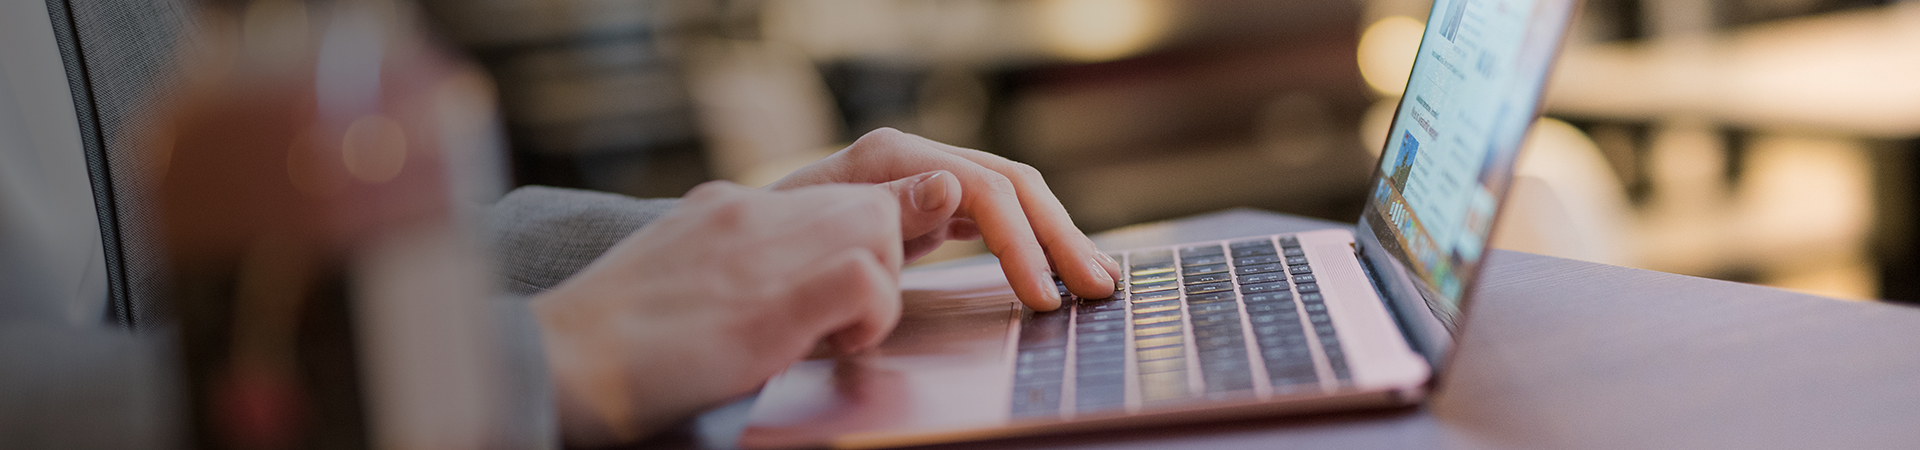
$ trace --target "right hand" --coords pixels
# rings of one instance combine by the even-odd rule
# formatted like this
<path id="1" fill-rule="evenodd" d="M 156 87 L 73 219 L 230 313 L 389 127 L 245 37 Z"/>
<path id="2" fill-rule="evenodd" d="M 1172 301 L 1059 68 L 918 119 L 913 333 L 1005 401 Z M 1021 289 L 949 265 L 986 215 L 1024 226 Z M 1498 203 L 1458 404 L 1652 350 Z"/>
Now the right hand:
<path id="1" fill-rule="evenodd" d="M 751 190 L 726 182 L 711 182 L 692 190 L 672 212 L 618 243 L 580 273 L 532 301 L 558 391 L 562 433 L 569 445 L 600 445 L 635 441 L 679 418 L 727 398 L 747 393 L 824 341 L 846 353 L 876 345 L 898 321 L 900 309 L 898 279 L 902 256 L 902 233 L 923 234 L 941 222 L 901 217 L 901 203 L 915 216 L 911 189 L 890 185 L 821 185 L 782 191 Z M 948 201 L 928 215 L 949 216 L 959 201 Z"/>

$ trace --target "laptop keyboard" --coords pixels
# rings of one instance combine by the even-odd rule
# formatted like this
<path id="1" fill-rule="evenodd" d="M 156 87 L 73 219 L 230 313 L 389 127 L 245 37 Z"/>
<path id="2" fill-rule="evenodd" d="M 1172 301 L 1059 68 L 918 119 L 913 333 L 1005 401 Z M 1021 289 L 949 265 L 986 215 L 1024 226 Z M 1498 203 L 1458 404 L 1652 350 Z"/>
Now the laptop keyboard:
<path id="1" fill-rule="evenodd" d="M 1337 385 L 1351 378 L 1311 266 L 1296 237 L 1272 236 L 1261 238 L 1125 253 L 1126 288 L 1107 299 L 1077 299 L 1056 281 L 1066 308 L 1024 317 L 1017 346 L 1012 411 L 1017 418 L 1058 416 L 1069 410 L 1082 414 L 1115 411 L 1126 407 L 1129 363 L 1135 369 L 1131 386 L 1143 405 L 1188 399 L 1196 395 L 1250 394 L 1260 383 L 1278 395 L 1322 390 L 1315 349 Z"/>

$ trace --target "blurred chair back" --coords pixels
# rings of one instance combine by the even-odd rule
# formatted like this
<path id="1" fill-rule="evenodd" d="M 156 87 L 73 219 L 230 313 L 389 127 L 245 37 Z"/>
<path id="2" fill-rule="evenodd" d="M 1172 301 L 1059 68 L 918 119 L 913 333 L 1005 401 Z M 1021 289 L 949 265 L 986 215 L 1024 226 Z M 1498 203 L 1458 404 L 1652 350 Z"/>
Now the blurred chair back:
<path id="1" fill-rule="evenodd" d="M 46 0 L 75 106 L 104 247 L 108 292 L 107 321 L 131 328 L 163 321 L 156 294 L 162 291 L 165 268 L 161 266 L 159 230 L 155 221 L 156 206 L 149 196 L 151 165 L 165 163 L 149 157 L 138 143 L 172 91 L 177 47 L 195 15 L 193 5 L 180 0 Z"/>

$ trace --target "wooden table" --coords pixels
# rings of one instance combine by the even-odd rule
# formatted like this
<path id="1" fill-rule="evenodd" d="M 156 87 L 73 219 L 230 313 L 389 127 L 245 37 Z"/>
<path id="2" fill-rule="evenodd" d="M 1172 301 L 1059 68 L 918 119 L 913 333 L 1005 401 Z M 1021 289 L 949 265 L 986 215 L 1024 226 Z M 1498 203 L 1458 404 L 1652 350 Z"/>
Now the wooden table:
<path id="1" fill-rule="evenodd" d="M 1085 448 L 1090 449 L 1255 448 L 1595 448 L 1599 449 L 1696 448 L 1920 448 L 1920 309 L 1877 303 L 1849 302 L 1755 286 L 1506 251 L 1494 251 L 1468 306 L 1465 328 L 1452 362 L 1441 373 L 1434 398 L 1419 407 L 1373 412 L 1257 420 L 951 445 L 946 448 Z M 1102 248 L 1116 249 L 1351 225 L 1250 210 L 1231 210 L 1189 218 L 1130 227 L 1095 236 Z M 727 447 L 744 423 L 751 398 L 703 415 L 680 437 L 655 441 L 666 446 Z M 975 258 L 942 265 L 989 263 Z"/>

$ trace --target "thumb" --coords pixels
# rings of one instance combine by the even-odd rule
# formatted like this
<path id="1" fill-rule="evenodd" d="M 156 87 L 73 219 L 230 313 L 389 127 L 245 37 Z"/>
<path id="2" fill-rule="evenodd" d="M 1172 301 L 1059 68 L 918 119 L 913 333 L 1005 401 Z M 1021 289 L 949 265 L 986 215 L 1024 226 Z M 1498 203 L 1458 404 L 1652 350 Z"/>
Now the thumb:
<path id="1" fill-rule="evenodd" d="M 866 249 L 849 249 L 823 259 L 816 270 L 795 289 L 796 304 L 801 311 L 826 312 L 830 316 L 816 324 L 828 327 L 824 341 L 841 354 L 849 354 L 878 345 L 899 322 L 902 308 L 897 276 Z"/>
<path id="2" fill-rule="evenodd" d="M 899 202 L 903 238 L 910 240 L 937 230 L 946 224 L 957 209 L 961 201 L 962 191 L 961 184 L 953 174 L 944 170 L 936 170 L 878 185 L 893 193 Z"/>

